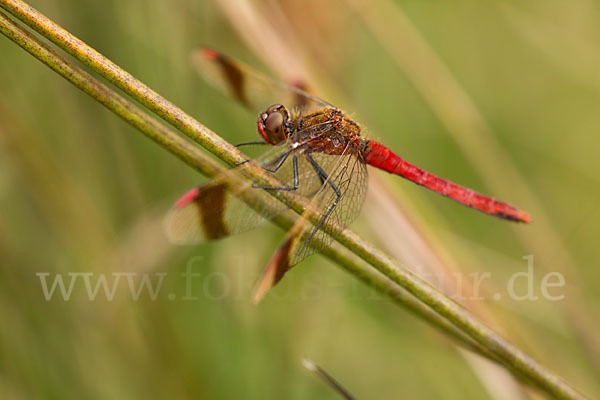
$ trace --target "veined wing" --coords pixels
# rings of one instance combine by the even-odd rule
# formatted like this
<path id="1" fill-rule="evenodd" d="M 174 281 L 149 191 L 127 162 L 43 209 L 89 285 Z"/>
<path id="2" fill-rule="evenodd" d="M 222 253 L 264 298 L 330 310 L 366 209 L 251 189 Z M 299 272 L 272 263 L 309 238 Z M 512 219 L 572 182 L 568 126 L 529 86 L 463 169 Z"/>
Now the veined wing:
<path id="1" fill-rule="evenodd" d="M 292 108 L 298 108 L 308 111 L 322 107 L 332 107 L 329 103 L 305 91 L 305 85 L 301 84 L 291 85 L 272 79 L 256 71 L 250 67 L 234 60 L 212 49 L 206 48 L 199 48 L 192 53 L 192 61 L 199 74 L 209 83 L 225 93 L 230 95 L 247 108 L 258 115 L 272 104 L 282 104 Z"/>
<path id="2" fill-rule="evenodd" d="M 285 210 L 285 205 L 260 188 L 253 187 L 253 183 L 242 176 L 247 165 L 243 164 L 224 173 L 191 190 L 179 199 L 168 214 L 165 223 L 167 235 L 171 242 L 178 244 L 193 244 L 251 230 L 264 222 L 273 218 Z M 272 166 L 288 154 L 282 165 L 274 175 L 281 181 L 281 187 L 292 187 L 294 183 L 293 161 L 294 151 L 288 143 L 274 146 L 255 162 L 266 167 Z M 317 194 L 322 185 L 320 178 L 307 160 L 303 156 L 297 157 L 299 186 L 295 193 L 311 198 Z M 251 197 L 251 205 L 238 197 Z"/>
<path id="3" fill-rule="evenodd" d="M 359 157 L 356 150 L 349 146 L 342 155 L 329 155 L 321 153 L 312 154 L 312 158 L 322 169 L 328 177 L 317 194 L 313 198 L 312 202 L 321 215 L 325 217 L 320 224 L 331 223 L 338 233 L 354 221 L 359 214 L 365 199 L 368 186 L 368 178 L 366 165 Z M 307 235 L 303 235 L 297 246 L 292 249 L 289 265 L 291 267 L 297 264 L 307 257 L 320 251 L 331 244 L 333 237 L 322 230 L 319 225 L 308 230 Z"/>
<path id="4" fill-rule="evenodd" d="M 312 208 L 307 210 L 287 234 L 285 239 L 267 265 L 260 280 L 257 284 L 253 298 L 256 303 L 265 295 L 267 291 L 281 280 L 286 272 L 307 257 L 320 251 L 329 246 L 333 240 L 332 236 L 320 229 L 321 225 L 329 222 L 339 233 L 357 217 L 364 202 L 368 185 L 367 167 L 355 148 L 349 146 L 342 156 L 335 156 L 318 153 L 311 156 L 327 175 L 327 179 L 312 199 Z M 308 221 L 309 214 L 316 211 L 322 216 L 321 222 L 316 226 Z"/>

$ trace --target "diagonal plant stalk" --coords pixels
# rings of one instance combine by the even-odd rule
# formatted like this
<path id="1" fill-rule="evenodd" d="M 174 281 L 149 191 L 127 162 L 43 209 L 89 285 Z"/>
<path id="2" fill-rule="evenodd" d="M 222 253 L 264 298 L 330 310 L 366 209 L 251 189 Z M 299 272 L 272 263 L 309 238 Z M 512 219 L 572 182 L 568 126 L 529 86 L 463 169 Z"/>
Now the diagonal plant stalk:
<path id="1" fill-rule="evenodd" d="M 187 164 L 207 177 L 215 177 L 227 171 L 224 167 L 209 157 L 197 147 L 160 123 L 81 69 L 69 63 L 45 45 L 21 29 L 0 12 L 0 31 L 77 87 L 101 103 L 117 115 L 178 157 Z M 363 281 L 436 326 L 444 332 L 456 338 L 463 346 L 492 360 L 496 360 L 492 355 L 430 309 L 373 269 L 360 264 L 360 260 L 351 257 L 350 252 L 343 253 L 343 247 L 334 244 L 331 248 L 323 249 L 324 254 Z M 284 229 L 289 229 L 295 221 L 292 213 L 275 218 L 274 222 Z M 262 209 L 265 205 L 257 196 L 260 192 L 246 191 L 244 200 Z"/>
<path id="2" fill-rule="evenodd" d="M 480 348 L 526 380 L 555 397 L 573 399 L 585 398 L 559 377 L 554 375 L 481 322 L 466 310 L 451 300 L 410 271 L 396 263 L 387 256 L 349 230 L 345 231 L 335 237 L 337 241 L 367 262 L 381 273 L 419 299 L 419 310 L 426 305 L 442 317 L 444 324 L 452 323 L 460 332 L 459 336 L 466 335 Z M 230 164 L 244 159 L 239 151 L 195 120 L 85 44 L 21 1 L 13 0 L 0 0 L 2 7 L 125 91 L 164 119 L 222 159 Z M 194 145 L 163 126 L 97 82 L 88 79 L 90 75 L 73 73 L 82 71 L 60 59 L 58 55 L 39 43 L 33 36 L 23 31 L 5 16 L 0 17 L 0 30 L 4 34 L 106 106 L 120 115 L 130 123 L 197 169 L 210 175 L 218 172 L 215 164 L 207 163 L 206 157 Z M 297 213 L 302 213 L 307 206 L 306 200 L 287 193 L 274 193 L 276 197 Z M 247 169 L 249 178 L 268 185 L 274 178 L 256 165 Z M 325 224 L 325 231 L 334 235 L 335 229 Z M 337 260 L 345 259 L 341 252 L 332 257 Z M 314 215 L 310 222 L 319 223 L 318 216 Z M 375 278 L 382 286 L 377 286 L 380 290 L 387 286 Z M 281 222 L 286 216 L 278 218 L 277 222 Z"/>
<path id="3" fill-rule="evenodd" d="M 215 177 L 227 171 L 224 167 L 209 157 L 197 147 L 162 125 L 131 103 L 79 68 L 69 63 L 45 45 L 21 29 L 0 12 L 0 31 L 90 96 L 100 102 L 117 115 L 181 159 L 181 160 L 207 177 Z M 352 259 L 348 252 L 343 255 L 341 246 L 334 246 L 323 251 L 329 258 L 343 266 L 350 272 L 380 292 L 387 295 L 438 327 L 443 331 L 457 338 L 467 348 L 493 360 L 495 358 L 434 312 L 386 278 L 372 270 L 360 265 L 357 258 Z M 275 218 L 274 222 L 284 229 L 289 229 L 295 221 L 292 213 Z M 266 206 L 259 198 L 249 197 L 259 192 L 246 191 L 244 200 L 260 208 Z"/>
<path id="4" fill-rule="evenodd" d="M 209 177 L 214 177 L 225 172 L 225 168 L 189 142 L 161 124 L 134 105 L 79 68 L 70 64 L 56 53 L 10 21 L 4 14 L 0 13 L 0 31 L 83 91 L 100 102 L 124 120 L 161 145 L 199 172 Z M 323 250 L 323 254 L 343 267 L 349 272 L 411 311 L 455 339 L 462 346 L 491 360 L 498 361 L 495 357 L 429 308 L 386 278 L 372 269 L 361 264 L 357 258 L 352 258 L 349 252 L 345 252 L 341 246 L 335 245 Z M 289 229 L 295 221 L 292 213 L 275 218 L 274 222 L 284 229 Z M 249 196 L 260 193 L 248 191 L 244 200 L 260 209 L 266 205 L 258 199 Z"/>

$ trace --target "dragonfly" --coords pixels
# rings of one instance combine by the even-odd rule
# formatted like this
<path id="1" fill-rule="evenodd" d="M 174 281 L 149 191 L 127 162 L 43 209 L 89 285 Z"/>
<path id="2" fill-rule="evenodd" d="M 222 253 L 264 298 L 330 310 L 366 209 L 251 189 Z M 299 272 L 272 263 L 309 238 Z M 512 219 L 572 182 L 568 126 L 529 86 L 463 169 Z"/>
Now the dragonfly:
<path id="1" fill-rule="evenodd" d="M 272 287 L 294 266 L 310 255 L 319 252 L 331 244 L 335 236 L 322 230 L 324 225 L 333 226 L 333 233 L 340 232 L 357 217 L 364 202 L 368 184 L 367 165 L 377 168 L 402 177 L 466 206 L 492 216 L 515 222 L 528 223 L 532 220 L 529 215 L 515 207 L 437 176 L 418 167 L 399 157 L 383 144 L 363 137 L 361 126 L 340 109 L 308 92 L 302 83 L 287 84 L 270 78 L 235 60 L 213 49 L 202 48 L 195 51 L 192 58 L 196 69 L 205 80 L 230 95 L 246 108 L 258 115 L 257 128 L 260 141 L 241 143 L 238 147 L 253 145 L 266 147 L 264 154 L 253 160 L 275 176 L 280 184 L 273 186 L 261 185 L 251 181 L 239 179 L 246 163 L 241 164 L 187 192 L 176 202 L 166 218 L 166 233 L 173 243 L 192 244 L 221 238 L 252 229 L 286 211 L 286 206 L 271 195 L 261 196 L 262 205 L 249 205 L 238 195 L 252 191 L 283 191 L 293 192 L 310 200 L 310 212 L 315 212 L 319 217 L 318 223 L 308 223 L 306 215 L 301 216 L 287 234 L 284 240 L 267 265 L 255 290 L 254 300 L 258 301 Z"/>

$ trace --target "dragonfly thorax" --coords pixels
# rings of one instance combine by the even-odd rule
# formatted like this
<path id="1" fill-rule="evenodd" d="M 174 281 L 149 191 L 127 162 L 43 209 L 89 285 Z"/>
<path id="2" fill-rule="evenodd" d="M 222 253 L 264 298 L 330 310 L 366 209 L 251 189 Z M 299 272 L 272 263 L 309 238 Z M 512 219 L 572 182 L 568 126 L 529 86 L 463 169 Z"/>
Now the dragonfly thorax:
<path id="1" fill-rule="evenodd" d="M 332 155 L 339 155 L 351 152 L 352 148 L 360 143 L 360 126 L 346 116 L 340 109 L 333 107 L 325 107 L 306 114 L 292 115 L 292 141 L 300 143 L 310 152 L 320 152 Z"/>

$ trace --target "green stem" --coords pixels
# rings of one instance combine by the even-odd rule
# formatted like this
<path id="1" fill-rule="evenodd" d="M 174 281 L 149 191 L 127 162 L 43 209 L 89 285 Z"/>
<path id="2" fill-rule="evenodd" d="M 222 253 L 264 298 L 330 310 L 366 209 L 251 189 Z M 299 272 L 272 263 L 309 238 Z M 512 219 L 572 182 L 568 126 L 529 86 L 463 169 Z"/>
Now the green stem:
<path id="1" fill-rule="evenodd" d="M 399 285 L 451 323 L 506 366 L 515 371 L 549 394 L 558 398 L 579 399 L 585 398 L 559 377 L 553 374 L 481 322 L 468 311 L 450 299 L 409 270 L 393 261 L 385 254 L 349 230 L 339 233 L 333 224 L 325 223 L 323 229 L 335 238 L 338 242 L 368 263 L 388 278 Z M 211 152 L 230 164 L 245 159 L 239 151 L 194 119 L 121 69 L 109 60 L 20 0 L 0 0 L 0 6 L 109 80 Z M 80 76 L 69 76 L 70 72 L 54 52 L 43 54 L 31 42 L 34 38 L 28 34 L 23 37 L 14 30 L 19 28 L 3 16 L 2 32 L 76 85 L 83 83 Z M 138 113 L 126 114 L 126 120 L 166 147 L 181 146 L 175 153 L 185 160 L 181 150 L 193 145 L 181 138 L 175 139 L 176 133 L 154 138 Z M 311 206 L 306 200 L 292 194 L 277 190 L 273 195 L 299 214 Z M 277 181 L 258 166 L 247 167 L 247 176 L 261 184 L 274 185 Z M 108 107 L 107 87 L 97 87 L 98 100 Z M 319 221 L 319 216 L 311 212 L 310 221 L 316 225 Z M 115 107 L 123 111 L 132 112 L 124 103 Z M 91 95 L 91 87 L 86 87 L 85 91 Z"/>
<path id="2" fill-rule="evenodd" d="M 196 146 L 163 125 L 81 69 L 67 61 L 27 32 L 21 29 L 0 11 L 0 32 L 9 38 L 42 62 L 150 138 L 178 157 L 187 164 L 207 177 L 214 177 L 228 170 L 208 156 Z M 343 267 L 349 272 L 379 292 L 388 296 L 450 336 L 467 349 L 494 360 L 494 357 L 429 308 L 379 273 L 367 266 L 340 246 L 335 245 L 323 250 L 323 254 Z M 266 206 L 260 191 L 247 191 L 243 193 L 245 201 L 259 209 Z M 275 223 L 284 229 L 290 229 L 296 220 L 291 214 L 284 214 L 274 219 Z"/>

